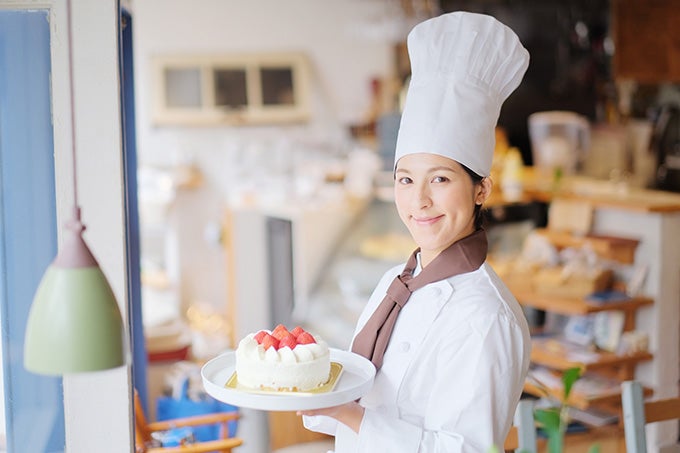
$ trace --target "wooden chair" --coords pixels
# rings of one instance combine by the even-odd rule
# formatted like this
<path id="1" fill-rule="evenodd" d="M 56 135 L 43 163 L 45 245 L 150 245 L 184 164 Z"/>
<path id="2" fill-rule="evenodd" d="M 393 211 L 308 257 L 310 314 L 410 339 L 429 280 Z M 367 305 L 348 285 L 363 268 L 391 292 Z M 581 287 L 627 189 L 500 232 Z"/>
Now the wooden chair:
<path id="1" fill-rule="evenodd" d="M 135 389 L 134 398 L 135 422 L 135 441 L 136 453 L 199 453 L 216 452 L 231 453 L 233 448 L 242 445 L 243 440 L 237 437 L 191 443 L 180 447 L 158 447 L 152 446 L 152 433 L 169 430 L 174 428 L 191 427 L 224 423 L 224 432 L 228 433 L 227 423 L 238 419 L 240 415 L 236 412 L 224 413 L 218 413 L 154 422 L 147 422 L 139 396 Z"/>
<path id="2" fill-rule="evenodd" d="M 514 450 L 518 453 L 537 453 L 537 438 L 533 412 L 534 406 L 533 400 L 527 399 L 522 399 L 516 408 L 513 425 L 504 443 L 504 451 L 510 451 Z"/>
<path id="3" fill-rule="evenodd" d="M 680 397 L 666 399 L 648 402 L 644 402 L 643 390 L 641 384 L 636 381 L 626 381 L 622 383 L 622 395 L 623 417 L 625 436 L 626 449 L 628 453 L 647 453 L 645 426 L 652 423 L 680 419 Z"/>

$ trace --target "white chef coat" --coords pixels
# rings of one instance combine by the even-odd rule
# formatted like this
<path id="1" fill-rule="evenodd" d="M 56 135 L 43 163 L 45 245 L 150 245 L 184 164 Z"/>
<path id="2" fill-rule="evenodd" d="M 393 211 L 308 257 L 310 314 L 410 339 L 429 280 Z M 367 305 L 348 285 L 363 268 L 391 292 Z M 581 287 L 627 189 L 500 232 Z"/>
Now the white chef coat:
<path id="1" fill-rule="evenodd" d="M 304 417 L 305 426 L 309 429 L 335 435 L 335 453 L 487 452 L 494 444 L 501 449 L 512 422 L 515 408 L 521 394 L 529 363 L 531 345 L 527 322 L 519 304 L 491 267 L 485 263 L 478 270 L 429 284 L 413 293 L 399 315 L 384 357 L 383 365 L 376 375 L 373 387 L 359 402 L 366 409 L 358 434 L 330 417 Z M 358 321 L 355 335 L 360 331 L 381 301 L 390 283 L 402 271 L 403 265 L 387 271 L 377 286 Z"/>

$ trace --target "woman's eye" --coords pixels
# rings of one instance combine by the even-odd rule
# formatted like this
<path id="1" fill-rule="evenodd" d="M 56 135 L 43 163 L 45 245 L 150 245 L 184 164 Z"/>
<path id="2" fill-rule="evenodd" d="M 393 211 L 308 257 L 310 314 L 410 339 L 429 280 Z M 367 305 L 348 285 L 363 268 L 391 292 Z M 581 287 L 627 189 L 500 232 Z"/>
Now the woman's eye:
<path id="1" fill-rule="evenodd" d="M 402 177 L 398 179 L 398 182 L 401 184 L 409 184 L 412 182 L 411 178 L 407 177 Z"/>
<path id="2" fill-rule="evenodd" d="M 432 182 L 439 183 L 445 182 L 448 181 L 448 178 L 441 176 L 435 176 L 432 180 Z"/>

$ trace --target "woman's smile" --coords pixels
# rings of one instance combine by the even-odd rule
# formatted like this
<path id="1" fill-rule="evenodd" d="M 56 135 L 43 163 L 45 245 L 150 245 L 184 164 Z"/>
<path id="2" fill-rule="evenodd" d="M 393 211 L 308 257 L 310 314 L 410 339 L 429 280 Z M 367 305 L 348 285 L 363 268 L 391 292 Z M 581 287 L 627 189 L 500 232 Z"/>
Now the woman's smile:
<path id="1" fill-rule="evenodd" d="M 429 226 L 436 223 L 444 217 L 443 215 L 437 215 L 439 216 L 435 216 L 421 217 L 411 216 L 412 220 L 419 225 L 424 226 Z"/>
<path id="2" fill-rule="evenodd" d="M 420 248 L 423 262 L 427 262 L 456 241 L 474 232 L 474 209 L 478 190 L 473 184 L 470 177 L 462 166 L 454 160 L 439 155 L 427 153 L 408 154 L 398 161 L 395 173 L 395 201 L 399 215 Z"/>

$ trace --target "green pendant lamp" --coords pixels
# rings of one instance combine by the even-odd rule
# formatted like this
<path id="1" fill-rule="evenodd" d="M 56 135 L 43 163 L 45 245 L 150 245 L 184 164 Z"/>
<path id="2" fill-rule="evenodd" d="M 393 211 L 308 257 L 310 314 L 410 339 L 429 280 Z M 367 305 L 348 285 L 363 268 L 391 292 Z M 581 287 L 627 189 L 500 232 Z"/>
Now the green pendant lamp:
<path id="1" fill-rule="evenodd" d="M 111 288 L 99 266 L 84 240 L 82 234 L 85 228 L 81 221 L 80 209 L 78 205 L 76 171 L 74 93 L 72 53 L 71 13 L 70 0 L 66 1 L 67 6 L 71 109 L 71 126 L 74 204 L 71 220 L 65 224 L 64 240 L 56 258 L 48 268 L 38 287 L 29 314 L 24 345 L 24 365 L 27 370 L 41 374 L 56 375 L 103 370 L 121 366 L 126 363 L 125 354 L 124 327 L 119 308 Z"/>
<path id="2" fill-rule="evenodd" d="M 38 288 L 30 310 L 25 339 L 24 364 L 29 371 L 42 374 L 54 375 L 101 370 L 121 366 L 125 363 L 122 318 L 114 295 L 104 275 L 83 239 L 82 233 L 85 228 L 80 221 L 80 209 L 75 207 L 74 219 L 66 224 L 67 233 L 62 248 L 54 261 L 48 268 Z"/>

